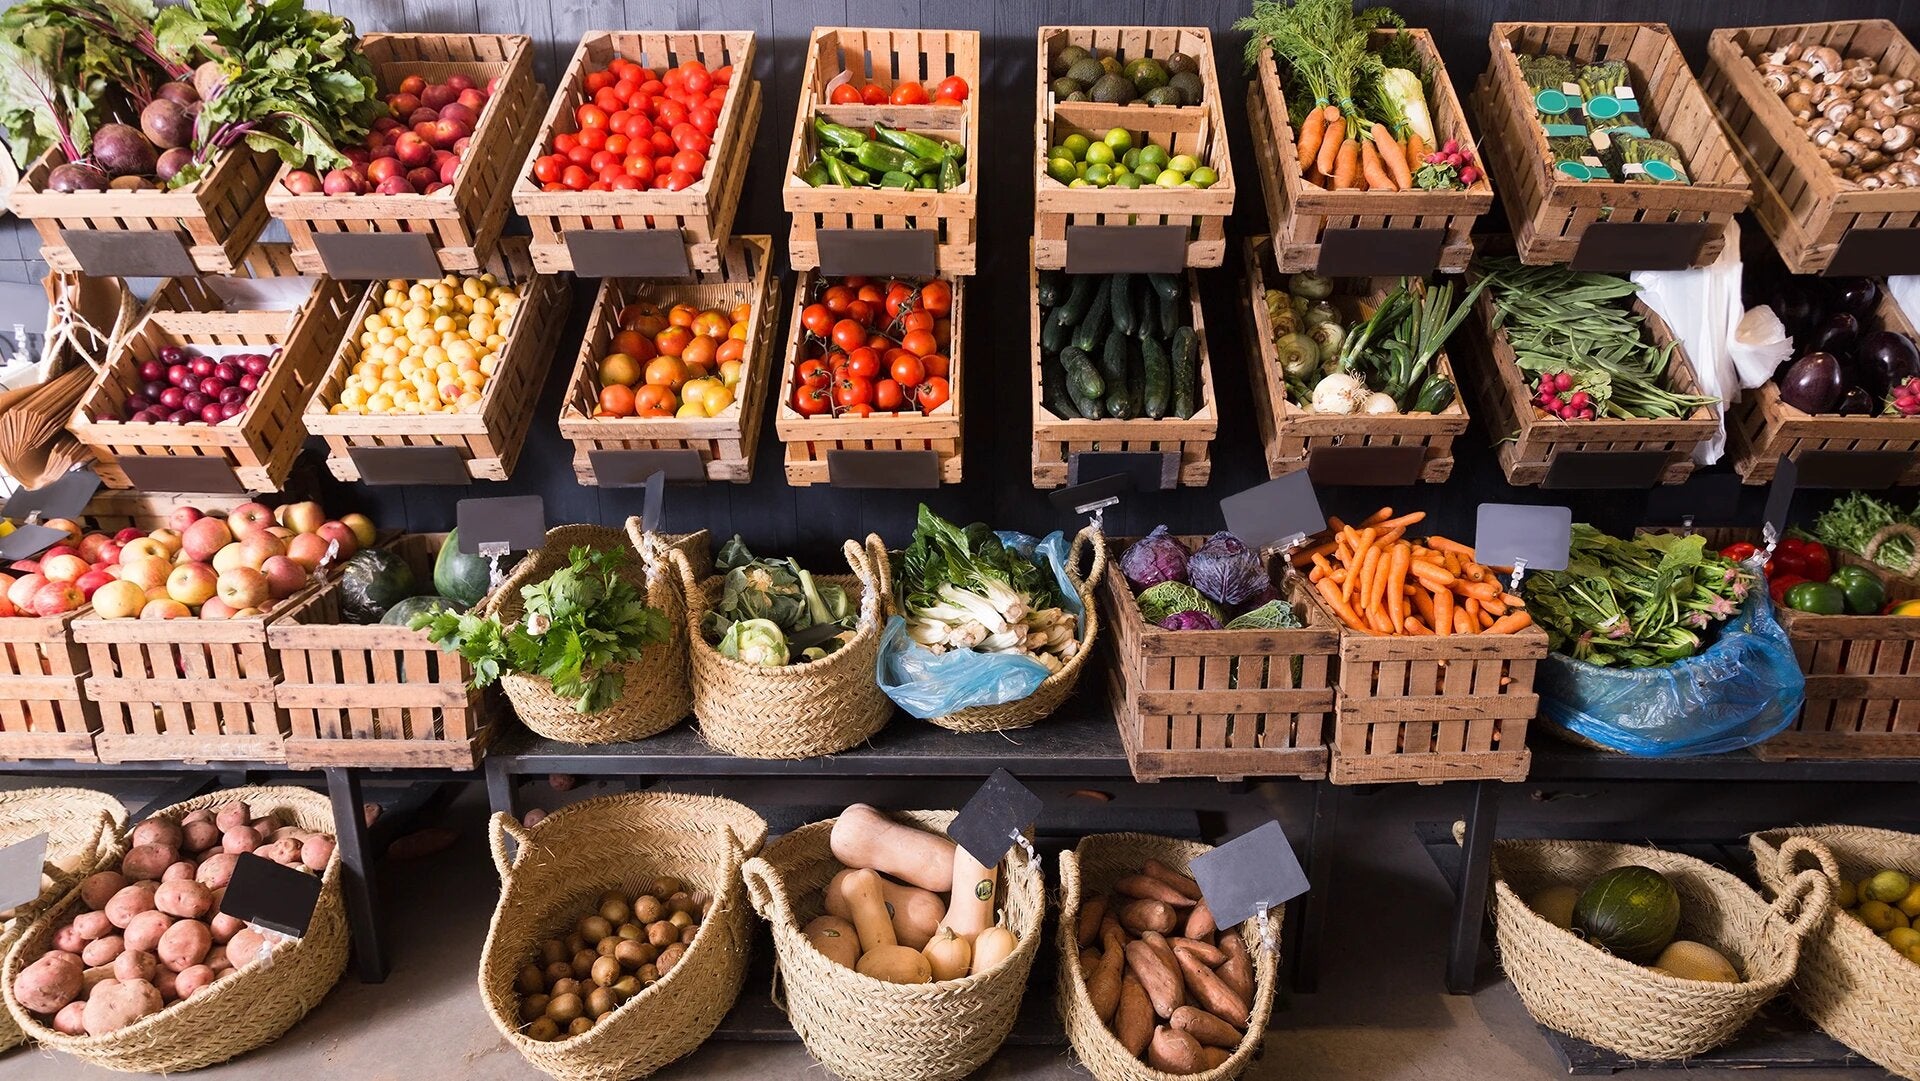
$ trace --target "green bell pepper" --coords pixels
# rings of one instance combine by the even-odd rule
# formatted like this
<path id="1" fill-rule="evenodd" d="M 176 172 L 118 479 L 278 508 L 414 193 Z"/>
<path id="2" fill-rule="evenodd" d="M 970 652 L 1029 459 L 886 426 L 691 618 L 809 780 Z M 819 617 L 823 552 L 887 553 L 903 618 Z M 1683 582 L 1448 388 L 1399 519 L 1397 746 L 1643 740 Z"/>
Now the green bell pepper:
<path id="1" fill-rule="evenodd" d="M 1857 566 L 1844 566 L 1835 570 L 1827 582 L 1838 588 L 1844 593 L 1848 610 L 1855 614 L 1874 614 L 1879 612 L 1886 603 L 1886 591 L 1879 578 L 1866 568 Z"/>
<path id="2" fill-rule="evenodd" d="M 886 171 L 880 178 L 879 187 L 883 189 L 895 189 L 907 191 L 917 190 L 919 184 L 915 177 L 907 173 L 895 171 Z"/>
<path id="3" fill-rule="evenodd" d="M 818 188 L 830 183 L 833 179 L 827 165 L 820 159 L 816 157 L 800 174 L 800 178 L 811 187 Z"/>
<path id="4" fill-rule="evenodd" d="M 949 157 L 942 160 L 937 174 L 936 183 L 937 190 L 944 192 L 952 190 L 960 186 L 964 181 L 964 174 L 960 165 L 955 158 Z"/>
<path id="5" fill-rule="evenodd" d="M 1809 581 L 1796 584 L 1787 590 L 1783 598 L 1786 607 L 1803 612 L 1822 615 L 1842 615 L 1847 607 L 1847 595 L 1841 587 L 1830 582 Z"/>

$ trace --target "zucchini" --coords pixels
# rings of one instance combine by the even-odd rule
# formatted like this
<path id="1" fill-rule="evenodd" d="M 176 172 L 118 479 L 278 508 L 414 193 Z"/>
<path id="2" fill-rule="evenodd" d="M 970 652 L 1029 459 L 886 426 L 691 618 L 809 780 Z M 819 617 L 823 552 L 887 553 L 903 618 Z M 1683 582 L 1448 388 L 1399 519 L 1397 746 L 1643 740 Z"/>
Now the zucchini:
<path id="1" fill-rule="evenodd" d="M 1110 314 L 1111 277 L 1103 277 L 1095 288 L 1093 301 L 1085 317 L 1078 322 L 1073 340 L 1075 346 L 1091 354 L 1102 340 Z"/>
<path id="2" fill-rule="evenodd" d="M 1055 307 L 1043 322 L 1040 340 L 1043 351 L 1055 354 L 1071 343 L 1074 326 L 1065 317 L 1067 311 L 1066 307 Z"/>
<path id="3" fill-rule="evenodd" d="M 1171 389 L 1171 376 L 1168 350 L 1160 340 L 1151 336 L 1143 336 L 1140 340 L 1140 351 L 1142 355 L 1144 372 L 1142 402 L 1142 411 L 1146 417 L 1157 419 L 1167 416 Z"/>
<path id="4" fill-rule="evenodd" d="M 1070 347 L 1059 355 L 1064 372 L 1066 389 L 1079 415 L 1091 419 L 1099 418 L 1102 411 L 1102 399 L 1106 392 L 1105 383 L 1089 355 L 1083 351 Z"/>
<path id="5" fill-rule="evenodd" d="M 1038 303 L 1043 307 L 1051 309 L 1060 305 L 1067 295 L 1068 287 L 1065 274 L 1057 270 L 1041 270 L 1038 275 L 1037 290 Z"/>
<path id="6" fill-rule="evenodd" d="M 1061 307 L 1063 320 L 1070 326 L 1077 326 L 1085 317 L 1092 303 L 1096 287 L 1100 279 L 1095 275 L 1080 275 L 1072 277 L 1072 284 L 1065 301 Z"/>
<path id="7" fill-rule="evenodd" d="M 1129 336 L 1116 327 L 1109 331 L 1100 356 L 1101 371 L 1110 388 L 1116 385 L 1124 385 L 1127 375 L 1127 360 Z"/>
<path id="8" fill-rule="evenodd" d="M 1043 355 L 1041 362 L 1042 401 L 1046 408 L 1065 419 L 1072 419 L 1080 415 L 1065 387 L 1065 374 L 1063 365 L 1055 355 Z"/>
<path id="9" fill-rule="evenodd" d="M 1135 333 L 1138 326 L 1138 314 L 1132 303 L 1133 275 L 1122 273 L 1113 275 L 1109 288 L 1109 295 L 1113 326 L 1127 335 Z"/>
<path id="10" fill-rule="evenodd" d="M 1172 409 L 1175 414 L 1183 419 L 1191 417 L 1198 410 L 1198 372 L 1197 337 L 1192 328 L 1183 326 L 1174 334 L 1171 344 L 1171 363 L 1173 383 Z"/>

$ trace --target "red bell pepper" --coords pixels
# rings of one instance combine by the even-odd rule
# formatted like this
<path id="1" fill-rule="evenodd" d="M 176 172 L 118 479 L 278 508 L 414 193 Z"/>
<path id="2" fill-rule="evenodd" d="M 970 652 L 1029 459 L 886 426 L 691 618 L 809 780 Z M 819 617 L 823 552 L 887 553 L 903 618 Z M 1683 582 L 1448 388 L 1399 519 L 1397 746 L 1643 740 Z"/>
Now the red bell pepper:
<path id="1" fill-rule="evenodd" d="M 1800 575 L 1789 573 L 1781 573 L 1769 576 L 1768 585 L 1768 593 L 1776 605 L 1784 605 L 1784 594 L 1794 586 L 1810 580 Z"/>
<path id="2" fill-rule="evenodd" d="M 1733 543 L 1721 549 L 1719 555 L 1737 562 L 1744 562 L 1755 554 L 1758 549 L 1754 544 L 1742 541 Z"/>
<path id="3" fill-rule="evenodd" d="M 1820 543 L 1796 537 L 1788 537 L 1780 542 L 1767 569 L 1770 576 L 1796 575 L 1805 580 L 1825 580 L 1832 574 L 1832 561 L 1829 551 Z"/>

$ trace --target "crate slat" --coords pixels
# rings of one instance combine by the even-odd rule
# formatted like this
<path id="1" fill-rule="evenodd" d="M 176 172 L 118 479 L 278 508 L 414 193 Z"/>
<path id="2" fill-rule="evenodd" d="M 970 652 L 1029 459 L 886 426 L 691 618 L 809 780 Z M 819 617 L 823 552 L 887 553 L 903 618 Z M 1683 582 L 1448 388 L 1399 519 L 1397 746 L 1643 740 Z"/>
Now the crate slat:
<path id="1" fill-rule="evenodd" d="M 0 619 L 0 761 L 53 758 L 95 761 L 94 736 L 99 730 L 98 712 L 82 693 L 82 684 L 88 674 L 86 650 L 73 641 L 69 627 L 78 612 L 52 617 L 14 616 Z"/>

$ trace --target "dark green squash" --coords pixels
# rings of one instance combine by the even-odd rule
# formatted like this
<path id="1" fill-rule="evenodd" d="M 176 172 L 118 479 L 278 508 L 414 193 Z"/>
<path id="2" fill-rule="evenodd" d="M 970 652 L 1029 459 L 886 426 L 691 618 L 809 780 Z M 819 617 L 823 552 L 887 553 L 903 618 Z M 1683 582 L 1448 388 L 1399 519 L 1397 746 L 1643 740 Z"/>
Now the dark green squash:
<path id="1" fill-rule="evenodd" d="M 378 622 L 386 625 L 407 626 L 415 615 L 444 609 L 456 612 L 464 611 L 465 607 L 455 600 L 442 596 L 428 594 L 406 598 L 390 607 Z"/>
<path id="2" fill-rule="evenodd" d="M 338 592 L 342 621 L 351 624 L 377 624 L 392 606 L 412 596 L 417 590 L 416 577 L 411 567 L 398 555 L 386 549 L 364 549 L 349 559 L 343 569 Z"/>
<path id="3" fill-rule="evenodd" d="M 479 603 L 487 594 L 490 584 L 490 569 L 488 559 L 482 556 L 465 554 L 459 551 L 457 528 L 448 534 L 437 555 L 433 571 L 433 587 L 435 592 L 456 602 L 463 608 L 469 608 Z M 502 565 L 503 572 L 512 568 L 511 560 L 505 560 Z"/>
<path id="4" fill-rule="evenodd" d="M 1674 939 L 1680 922 L 1681 904 L 1677 891 L 1662 873 L 1644 866 L 1632 865 L 1606 871 L 1588 884 L 1575 905 L 1573 924 L 1590 942 L 1622 958 L 1640 964 L 1652 963 Z"/>

